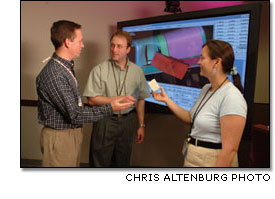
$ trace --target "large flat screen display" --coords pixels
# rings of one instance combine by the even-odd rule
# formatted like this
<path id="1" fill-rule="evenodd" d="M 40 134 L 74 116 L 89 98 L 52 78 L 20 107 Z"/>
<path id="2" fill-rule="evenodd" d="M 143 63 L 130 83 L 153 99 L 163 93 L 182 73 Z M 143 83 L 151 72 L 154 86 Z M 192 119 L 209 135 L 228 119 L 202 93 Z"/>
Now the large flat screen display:
<path id="1" fill-rule="evenodd" d="M 118 28 L 130 33 L 134 41 L 128 58 L 141 67 L 148 82 L 154 79 L 162 86 L 170 98 L 183 108 L 189 111 L 197 99 L 202 87 L 209 81 L 200 75 L 200 68 L 197 63 L 201 54 L 202 45 L 211 39 L 227 41 L 232 45 L 235 56 L 235 60 L 234 64 L 237 68 L 237 70 L 240 75 L 242 84 L 244 88 L 244 94 L 249 106 L 253 102 L 257 57 L 260 8 L 260 4 L 246 4 L 241 5 L 186 13 L 174 14 L 150 18 L 118 22 Z M 147 110 L 154 112 L 164 112 L 167 108 L 164 103 L 157 101 L 152 97 L 146 99 Z M 228 78 L 232 81 L 232 77 L 228 74 Z"/>

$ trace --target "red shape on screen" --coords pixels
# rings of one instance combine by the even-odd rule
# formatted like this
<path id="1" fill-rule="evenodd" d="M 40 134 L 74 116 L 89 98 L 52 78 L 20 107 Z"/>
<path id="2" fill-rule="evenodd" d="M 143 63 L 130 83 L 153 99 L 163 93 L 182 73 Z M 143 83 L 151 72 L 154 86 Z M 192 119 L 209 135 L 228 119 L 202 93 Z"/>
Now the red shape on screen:
<path id="1" fill-rule="evenodd" d="M 156 52 L 151 63 L 152 65 L 156 67 L 160 70 L 179 79 L 183 79 L 183 78 L 186 73 L 188 69 L 188 65 L 184 63 L 180 60 L 176 59 L 175 58 L 166 56 L 160 53 Z"/>

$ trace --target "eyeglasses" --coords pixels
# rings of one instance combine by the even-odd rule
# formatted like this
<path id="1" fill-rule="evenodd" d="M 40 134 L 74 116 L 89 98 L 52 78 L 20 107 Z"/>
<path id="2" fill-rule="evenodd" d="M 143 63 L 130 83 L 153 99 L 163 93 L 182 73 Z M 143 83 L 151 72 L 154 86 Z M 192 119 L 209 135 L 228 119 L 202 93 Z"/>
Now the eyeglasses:
<path id="1" fill-rule="evenodd" d="M 112 44 L 111 43 L 110 48 L 113 49 L 116 47 L 119 49 L 121 49 L 125 47 L 126 47 L 128 46 L 119 45 L 121 44 L 115 45 L 116 44 Z"/>

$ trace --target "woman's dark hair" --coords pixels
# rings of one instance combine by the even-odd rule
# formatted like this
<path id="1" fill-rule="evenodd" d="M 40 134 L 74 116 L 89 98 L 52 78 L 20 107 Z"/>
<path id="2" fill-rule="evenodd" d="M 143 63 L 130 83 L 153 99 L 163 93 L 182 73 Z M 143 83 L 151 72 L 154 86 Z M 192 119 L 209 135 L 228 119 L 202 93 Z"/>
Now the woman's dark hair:
<path id="1" fill-rule="evenodd" d="M 209 51 L 209 55 L 211 59 L 215 59 L 220 58 L 222 59 L 222 66 L 223 70 L 226 74 L 230 74 L 231 71 L 233 67 L 234 59 L 234 53 L 231 45 L 227 42 L 219 40 L 208 40 L 202 47 L 207 46 Z M 243 94 L 244 89 L 242 86 L 240 78 L 240 75 L 237 73 L 236 75 L 232 75 L 235 87 L 236 86 Z"/>
<path id="2" fill-rule="evenodd" d="M 61 21 L 54 22 L 51 28 L 51 40 L 55 48 L 55 50 L 58 49 L 67 38 L 73 41 L 75 37 L 75 30 L 77 29 L 81 29 L 81 25 L 75 23 L 70 21 L 64 20 L 59 20 Z"/>

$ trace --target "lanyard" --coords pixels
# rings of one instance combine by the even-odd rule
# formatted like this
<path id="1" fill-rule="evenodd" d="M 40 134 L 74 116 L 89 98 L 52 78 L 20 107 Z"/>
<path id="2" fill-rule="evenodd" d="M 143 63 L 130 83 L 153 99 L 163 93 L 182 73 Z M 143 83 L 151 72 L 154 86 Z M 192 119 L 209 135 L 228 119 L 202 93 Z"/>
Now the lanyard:
<path id="1" fill-rule="evenodd" d="M 117 82 L 115 73 L 114 68 L 114 64 L 112 60 L 111 64 L 112 63 L 113 74 L 114 76 L 116 86 L 116 90 L 117 96 L 120 96 L 122 92 L 123 88 L 123 87 L 127 87 L 125 86 L 125 82 L 128 71 L 129 66 L 127 66 L 126 72 L 124 78 L 122 86 L 120 90 L 119 92 L 119 90 Z M 125 89 L 126 91 L 126 88 Z"/>
<path id="2" fill-rule="evenodd" d="M 70 74 L 74 80 L 77 88 L 78 88 L 78 84 L 77 81 L 75 77 L 69 69 L 61 62 L 55 58 L 51 58 L 58 63 L 66 69 Z M 78 106 L 82 107 L 83 105 L 82 106 L 82 101 L 80 96 L 78 96 Z"/>
<path id="3" fill-rule="evenodd" d="M 51 58 L 58 63 L 66 69 L 70 74 L 74 80 L 76 84 L 77 87 L 78 85 L 77 81 L 75 77 L 69 69 L 61 62 L 55 58 Z"/>
<path id="4" fill-rule="evenodd" d="M 203 105 L 202 103 L 207 95 L 211 88 L 211 87 L 209 88 L 201 101 L 196 110 L 194 114 L 193 119 L 191 125 L 189 134 L 191 134 L 191 130 L 194 124 L 195 118 L 196 118 L 198 114 L 204 106 L 215 93 L 223 84 L 227 79 L 227 76 L 225 79 L 219 86 L 207 99 L 204 103 Z M 201 103 L 202 105 L 200 108 Z"/>

